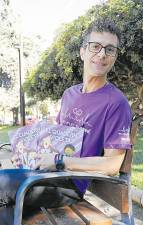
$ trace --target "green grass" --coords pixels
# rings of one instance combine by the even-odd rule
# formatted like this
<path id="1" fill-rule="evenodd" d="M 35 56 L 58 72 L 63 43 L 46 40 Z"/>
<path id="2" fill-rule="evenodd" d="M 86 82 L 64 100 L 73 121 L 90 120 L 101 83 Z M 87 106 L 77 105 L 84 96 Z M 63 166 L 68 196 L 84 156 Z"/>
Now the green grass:
<path id="1" fill-rule="evenodd" d="M 143 189 L 143 132 L 139 134 L 137 138 L 137 142 L 135 146 L 134 147 L 133 161 L 132 168 L 132 184 L 141 189 Z M 9 142 L 8 133 L 8 131 L 13 130 L 18 128 L 18 126 L 0 126 L 0 141 L 3 142 Z"/>
<path id="2" fill-rule="evenodd" d="M 133 161 L 132 168 L 132 184 L 136 186 L 141 189 L 143 189 L 143 133 L 140 133 L 137 138 L 137 141 L 134 147 Z"/>
<path id="3" fill-rule="evenodd" d="M 8 133 L 8 131 L 17 129 L 19 126 L 0 126 L 0 142 L 9 142 Z"/>

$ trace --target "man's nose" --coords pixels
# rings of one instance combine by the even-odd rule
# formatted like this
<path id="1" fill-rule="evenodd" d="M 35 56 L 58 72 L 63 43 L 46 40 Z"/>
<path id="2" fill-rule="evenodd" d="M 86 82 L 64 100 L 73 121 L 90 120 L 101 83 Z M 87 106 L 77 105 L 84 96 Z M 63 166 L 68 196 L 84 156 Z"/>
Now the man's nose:
<path id="1" fill-rule="evenodd" d="M 106 57 L 106 55 L 105 48 L 102 48 L 98 54 L 99 57 L 102 58 Z"/>

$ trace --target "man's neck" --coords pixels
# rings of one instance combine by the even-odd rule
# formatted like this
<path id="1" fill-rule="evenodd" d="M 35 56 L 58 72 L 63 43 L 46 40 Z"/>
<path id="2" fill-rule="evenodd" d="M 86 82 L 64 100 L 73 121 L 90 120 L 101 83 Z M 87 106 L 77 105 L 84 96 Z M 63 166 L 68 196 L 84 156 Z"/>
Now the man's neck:
<path id="1" fill-rule="evenodd" d="M 89 79 L 84 79 L 83 83 L 83 87 L 82 92 L 85 93 L 89 93 L 95 91 L 104 86 L 107 82 L 107 78 L 105 77 L 92 77 Z"/>

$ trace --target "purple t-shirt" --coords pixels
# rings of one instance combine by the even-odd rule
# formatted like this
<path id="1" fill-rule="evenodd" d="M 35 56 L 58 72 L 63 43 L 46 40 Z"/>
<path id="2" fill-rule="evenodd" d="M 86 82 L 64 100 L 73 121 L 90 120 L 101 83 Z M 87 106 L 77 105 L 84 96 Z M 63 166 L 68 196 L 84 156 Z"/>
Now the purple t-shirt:
<path id="1" fill-rule="evenodd" d="M 83 84 L 79 84 L 71 87 L 66 90 L 63 95 L 61 105 L 61 109 L 57 118 L 57 122 L 61 124 L 71 126 L 84 127 L 85 131 L 80 157 L 97 156 L 103 155 L 103 149 L 131 149 L 130 138 L 130 130 L 132 118 L 131 110 L 127 100 L 123 93 L 112 84 L 108 83 L 103 87 L 97 90 L 90 93 L 82 93 L 82 88 Z M 78 185 L 79 189 L 83 192 L 86 190 L 87 184 L 82 188 L 80 187 L 85 185 L 80 181 Z"/>

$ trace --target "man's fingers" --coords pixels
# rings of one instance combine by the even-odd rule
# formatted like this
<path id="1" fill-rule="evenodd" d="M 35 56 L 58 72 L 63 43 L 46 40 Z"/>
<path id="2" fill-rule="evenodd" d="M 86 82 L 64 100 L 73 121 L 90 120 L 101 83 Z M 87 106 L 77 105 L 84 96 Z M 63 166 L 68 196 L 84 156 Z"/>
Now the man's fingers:
<path id="1" fill-rule="evenodd" d="M 19 157 L 16 155 L 14 155 L 11 159 L 11 160 L 13 163 L 19 160 Z"/>
<path id="2" fill-rule="evenodd" d="M 41 169 L 40 168 L 41 163 L 39 162 L 37 163 L 36 164 L 33 168 L 35 170 Z"/>

